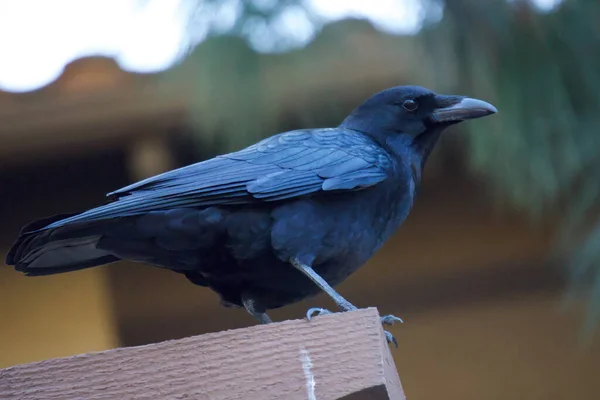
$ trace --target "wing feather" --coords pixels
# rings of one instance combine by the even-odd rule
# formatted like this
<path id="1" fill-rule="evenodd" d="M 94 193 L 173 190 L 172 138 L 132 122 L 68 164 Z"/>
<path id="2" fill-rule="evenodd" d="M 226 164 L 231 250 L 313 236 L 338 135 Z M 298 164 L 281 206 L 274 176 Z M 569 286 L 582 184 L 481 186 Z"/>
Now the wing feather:
<path id="1" fill-rule="evenodd" d="M 104 205 L 58 222 L 49 226 L 107 218 L 114 218 L 172 208 L 274 202 L 311 194 L 336 191 L 359 190 L 376 184 L 386 179 L 393 167 L 391 157 L 371 139 L 358 132 L 342 129 L 319 129 L 294 131 L 276 135 L 239 151 L 164 173 L 138 182 L 108 194 L 112 201 Z"/>

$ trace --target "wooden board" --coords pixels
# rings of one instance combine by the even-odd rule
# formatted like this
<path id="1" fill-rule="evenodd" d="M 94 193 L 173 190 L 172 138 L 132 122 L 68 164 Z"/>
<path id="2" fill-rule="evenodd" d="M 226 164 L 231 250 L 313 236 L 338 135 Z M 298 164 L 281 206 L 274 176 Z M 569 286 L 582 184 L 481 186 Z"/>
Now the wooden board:
<path id="1" fill-rule="evenodd" d="M 403 390 L 380 324 L 377 309 L 371 308 L 356 311 L 317 317 L 310 321 L 297 320 L 226 331 L 144 346 L 118 349 L 22 365 L 0 370 L 0 399 L 38 400 L 69 399 L 236 399 L 290 399 L 326 400 L 405 399 Z"/>

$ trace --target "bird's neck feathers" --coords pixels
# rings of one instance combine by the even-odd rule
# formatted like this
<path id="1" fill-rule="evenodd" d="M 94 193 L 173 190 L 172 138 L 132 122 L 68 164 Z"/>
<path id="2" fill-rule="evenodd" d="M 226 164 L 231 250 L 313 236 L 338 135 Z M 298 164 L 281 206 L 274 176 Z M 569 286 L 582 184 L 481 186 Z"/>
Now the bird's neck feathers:
<path id="1" fill-rule="evenodd" d="M 426 162 L 431 152 L 435 146 L 441 134 L 445 128 L 443 127 L 436 127 L 430 129 L 426 132 L 414 137 L 410 135 L 403 134 L 388 136 L 384 139 L 384 145 L 391 154 L 401 162 L 409 166 L 412 172 L 414 182 L 418 185 L 421 179 L 421 175 Z"/>
<path id="2" fill-rule="evenodd" d="M 382 108 L 375 113 L 368 105 L 362 105 L 355 109 L 338 127 L 361 132 L 370 137 L 387 149 L 393 156 L 403 163 L 409 164 L 413 172 L 413 178 L 416 184 L 420 183 L 421 173 L 428 158 L 443 131 L 447 128 L 450 124 L 428 125 L 426 131 L 417 135 L 403 133 L 402 126 L 395 122 L 396 117 L 392 112 Z"/>
<path id="3" fill-rule="evenodd" d="M 447 127 L 441 126 L 432 128 L 414 138 L 412 142 L 412 147 L 415 152 L 419 155 L 421 162 L 421 168 L 423 168 L 431 152 L 437 143 L 441 134 L 445 129 Z"/>
<path id="4" fill-rule="evenodd" d="M 430 154 L 437 142 L 443 130 L 444 129 L 437 129 L 428 131 L 414 138 L 412 145 L 413 153 L 415 155 L 412 161 L 411 166 L 414 181 L 417 186 L 420 184 L 423 170 Z"/>

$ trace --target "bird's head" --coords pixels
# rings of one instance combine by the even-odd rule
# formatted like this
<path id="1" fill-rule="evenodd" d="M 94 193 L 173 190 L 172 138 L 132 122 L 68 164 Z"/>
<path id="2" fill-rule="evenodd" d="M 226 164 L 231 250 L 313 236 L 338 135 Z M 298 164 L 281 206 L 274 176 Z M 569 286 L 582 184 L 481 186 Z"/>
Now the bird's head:
<path id="1" fill-rule="evenodd" d="M 406 147 L 413 148 L 421 157 L 421 162 L 425 161 L 443 130 L 450 126 L 466 120 L 479 118 L 498 112 L 494 106 L 484 101 L 457 95 L 441 95 L 424 88 L 416 86 L 399 86 L 384 90 L 372 96 L 359 106 L 342 122 L 341 127 L 360 131 L 374 137 L 379 141 L 396 147 L 401 144 Z"/>

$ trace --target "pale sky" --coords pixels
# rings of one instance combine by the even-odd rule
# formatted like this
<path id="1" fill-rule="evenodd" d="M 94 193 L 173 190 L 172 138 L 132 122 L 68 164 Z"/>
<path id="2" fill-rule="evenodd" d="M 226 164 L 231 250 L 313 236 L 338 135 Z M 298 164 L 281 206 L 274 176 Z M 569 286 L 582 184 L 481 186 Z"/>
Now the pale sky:
<path id="1" fill-rule="evenodd" d="M 142 8 L 140 0 L 1 0 L 0 5 L 0 90 L 16 92 L 31 91 L 48 84 L 60 76 L 65 65 L 78 58 L 90 55 L 113 56 L 123 69 L 138 72 L 156 72 L 168 68 L 177 61 L 188 39 L 184 31 L 184 0 L 149 0 Z M 422 22 L 420 0 L 304 0 L 307 7 L 325 23 L 349 17 L 367 18 L 379 29 L 392 34 L 410 34 L 419 31 Z M 257 51 L 268 52 L 277 50 L 272 32 L 285 36 L 293 46 L 302 46 L 309 42 L 316 33 L 303 8 L 290 8 L 268 26 L 259 21 L 249 30 L 248 41 Z M 219 6 L 210 9 L 194 37 L 194 43 L 201 42 L 209 28 L 227 30 L 235 21 L 239 12 L 239 0 L 222 0 Z M 536 5 L 543 11 L 549 11 L 558 5 L 562 0 L 535 0 Z M 255 0 L 256 5 L 267 7 L 277 0 Z"/>

